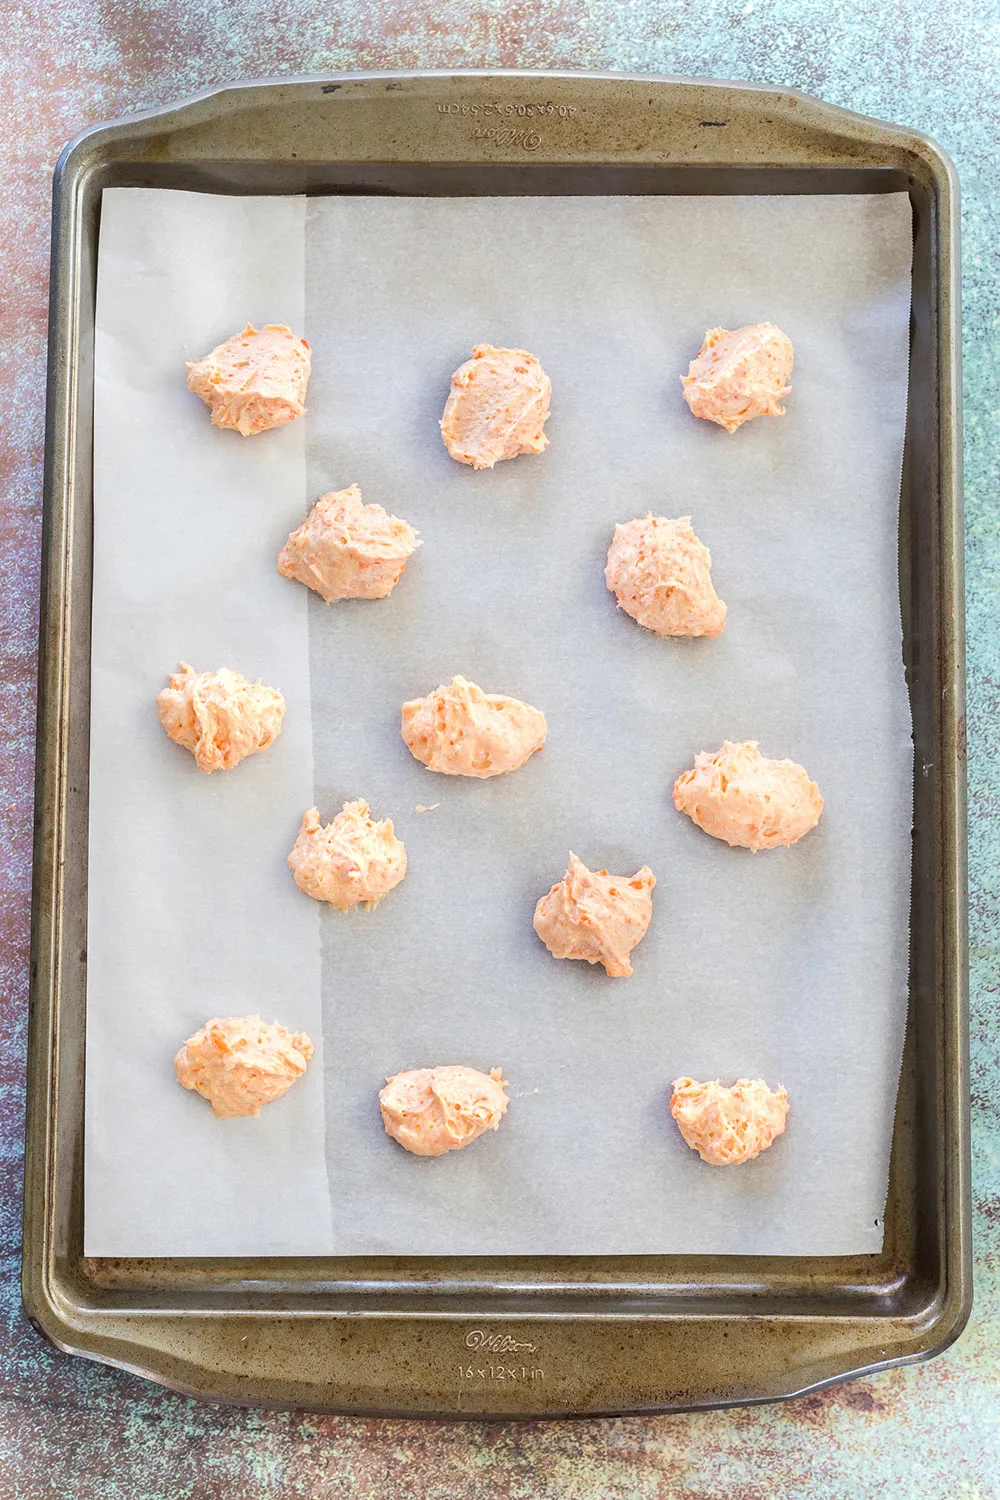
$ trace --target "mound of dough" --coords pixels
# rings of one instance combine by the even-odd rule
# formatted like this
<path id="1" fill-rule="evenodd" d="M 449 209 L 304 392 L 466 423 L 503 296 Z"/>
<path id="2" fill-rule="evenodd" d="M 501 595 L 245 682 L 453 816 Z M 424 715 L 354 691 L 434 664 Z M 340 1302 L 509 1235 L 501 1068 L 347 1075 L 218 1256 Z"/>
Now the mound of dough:
<path id="1" fill-rule="evenodd" d="M 249 322 L 244 329 L 195 362 L 188 362 L 187 386 L 210 406 L 212 424 L 249 436 L 289 423 L 304 412 L 305 395 L 311 367 L 310 344 L 292 334 L 286 325 L 266 325 L 258 330 Z"/>
<path id="2" fill-rule="evenodd" d="M 438 1156 L 466 1146 L 486 1131 L 498 1128 L 509 1103 L 501 1069 L 493 1068 L 488 1075 L 466 1066 L 445 1066 L 403 1071 L 388 1079 L 378 1098 L 386 1132 L 408 1151 L 419 1156 Z"/>
<path id="3" fill-rule="evenodd" d="M 759 323 L 731 331 L 721 328 L 710 329 L 706 334 L 701 349 L 690 365 L 688 375 L 681 378 L 686 401 L 694 415 L 717 423 L 733 434 L 743 423 L 764 415 L 783 416 L 785 410 L 779 403 L 791 390 L 789 383 L 793 364 L 792 342 L 772 323 Z"/>
<path id="4" fill-rule="evenodd" d="M 198 767 L 206 773 L 234 768 L 245 758 L 267 748 L 279 735 L 286 702 L 280 692 L 257 681 L 252 683 L 238 672 L 227 668 L 199 674 L 189 664 L 181 663 L 179 672 L 169 675 L 169 686 L 161 691 L 155 702 L 162 727 L 172 740 L 192 752 Z"/>
<path id="5" fill-rule="evenodd" d="M 321 495 L 300 527 L 291 533 L 278 559 L 278 572 L 311 588 L 327 602 L 351 598 L 380 599 L 388 596 L 402 575 L 406 562 L 420 544 L 414 529 L 376 504 L 364 504 L 358 486 L 354 483 L 346 489 Z"/>
<path id="6" fill-rule="evenodd" d="M 534 356 L 524 351 L 481 344 L 474 346 L 472 357 L 455 371 L 451 379 L 451 389 L 440 424 L 444 442 L 451 457 L 476 469 L 490 469 L 499 461 L 527 453 L 540 453 L 549 443 L 542 430 L 549 415 L 551 383 Z"/>
<path id="7" fill-rule="evenodd" d="M 402 707 L 401 736 L 414 757 L 436 773 L 484 778 L 503 774 L 521 767 L 545 742 L 548 727 L 542 712 L 512 697 L 485 694 L 479 687 L 456 675 L 449 685 L 442 685 L 427 696 L 406 702 Z"/>
<path id="8" fill-rule="evenodd" d="M 811 781 L 803 767 L 788 760 L 772 760 L 761 756 L 757 742 L 738 744 L 726 741 L 715 754 L 698 753 L 694 767 L 677 778 L 672 792 L 675 808 L 687 814 L 703 831 L 733 846 L 756 850 L 794 844 L 818 823 L 824 804 L 817 785 Z"/>
<path id="9" fill-rule="evenodd" d="M 287 861 L 299 889 L 314 899 L 328 903 L 339 911 L 363 904 L 370 910 L 407 875 L 406 847 L 394 834 L 392 821 L 373 821 L 367 802 L 360 799 L 346 804 L 330 825 L 322 826 L 316 807 L 303 814 L 299 835 Z"/>
<path id="10" fill-rule="evenodd" d="M 262 1106 L 281 1097 L 304 1072 L 315 1048 L 306 1033 L 291 1034 L 283 1025 L 264 1023 L 258 1015 L 211 1019 L 184 1044 L 175 1057 L 174 1065 L 178 1081 L 185 1088 L 194 1090 L 210 1101 L 214 1114 L 221 1118 L 257 1115 Z"/>
<path id="11" fill-rule="evenodd" d="M 726 606 L 717 595 L 710 577 L 711 555 L 692 530 L 689 516 L 671 520 L 649 514 L 645 517 L 616 525 L 604 572 L 607 586 L 616 596 L 620 607 L 646 629 L 663 636 L 717 636 L 724 630 Z"/>
<path id="12" fill-rule="evenodd" d="M 789 1105 L 784 1087 L 772 1092 L 762 1080 L 739 1079 L 733 1086 L 723 1086 L 718 1080 L 702 1083 L 685 1076 L 673 1081 L 670 1109 L 685 1142 L 709 1164 L 720 1165 L 738 1164 L 752 1159 L 768 1148 L 777 1136 L 784 1132 Z"/>
<path id="13" fill-rule="evenodd" d="M 555 957 L 584 960 L 591 964 L 601 963 L 609 976 L 626 977 L 633 973 L 628 956 L 647 931 L 652 915 L 651 891 L 657 879 L 645 865 L 631 878 L 609 875 L 606 870 L 592 872 L 571 852 L 566 876 L 537 902 L 533 923 L 536 934 Z"/>

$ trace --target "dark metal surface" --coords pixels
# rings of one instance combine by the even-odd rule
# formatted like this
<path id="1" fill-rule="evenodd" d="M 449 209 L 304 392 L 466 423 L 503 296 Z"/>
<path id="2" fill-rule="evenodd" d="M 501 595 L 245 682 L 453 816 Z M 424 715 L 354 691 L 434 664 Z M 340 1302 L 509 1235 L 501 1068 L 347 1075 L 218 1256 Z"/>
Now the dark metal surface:
<path id="1" fill-rule="evenodd" d="M 970 1302 L 965 957 L 964 767 L 956 186 L 947 159 L 926 139 L 785 91 L 651 79 L 518 74 L 336 76 L 236 87 L 85 133 L 62 157 L 56 181 L 51 319 L 24 1288 L 30 1314 L 58 1345 L 217 1399 L 362 1411 L 524 1414 L 664 1410 L 771 1398 L 939 1351 L 962 1329 Z M 125 183 L 222 191 L 531 192 L 823 192 L 909 190 L 915 213 L 911 376 L 900 529 L 901 596 L 916 748 L 910 1009 L 882 1256 L 804 1260 L 669 1257 L 557 1260 L 85 1261 L 81 1255 L 91 491 L 90 444 L 94 292 L 100 189 Z"/>

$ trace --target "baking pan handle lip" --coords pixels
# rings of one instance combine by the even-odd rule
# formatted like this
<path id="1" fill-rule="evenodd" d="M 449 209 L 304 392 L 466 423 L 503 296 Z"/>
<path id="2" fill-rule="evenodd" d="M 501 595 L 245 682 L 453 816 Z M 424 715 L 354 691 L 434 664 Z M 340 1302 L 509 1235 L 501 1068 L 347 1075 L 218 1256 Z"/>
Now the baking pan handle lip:
<path id="1" fill-rule="evenodd" d="M 705 1398 L 671 1402 L 651 1388 L 649 1398 L 589 1407 L 575 1397 L 540 1408 L 505 1410 L 451 1405 L 416 1407 L 353 1399 L 330 1400 L 330 1391 L 316 1388 L 315 1394 L 290 1400 L 281 1396 L 270 1398 L 231 1382 L 221 1388 L 192 1352 L 188 1359 L 163 1358 L 163 1351 L 143 1347 L 141 1341 L 116 1341 L 114 1333 L 94 1336 L 75 1327 L 71 1317 L 64 1316 L 46 1288 L 39 1304 L 24 1285 L 24 1303 L 31 1325 L 58 1351 L 135 1375 L 191 1399 L 250 1409 L 302 1410 L 348 1416 L 450 1421 L 531 1421 L 662 1415 L 711 1410 L 723 1410 L 793 1401 L 849 1381 L 928 1361 L 948 1349 L 964 1332 L 971 1306 L 971 1294 L 945 1316 L 935 1340 L 882 1358 L 870 1359 L 782 1388 L 755 1395 L 746 1391 L 719 1400 L 714 1390 L 706 1391 Z"/>
<path id="2" fill-rule="evenodd" d="M 351 85 L 384 85 L 387 90 L 429 82 L 452 86 L 494 80 L 500 85 L 519 82 L 556 81 L 585 87 L 602 84 L 640 85 L 646 87 L 727 92 L 739 96 L 767 96 L 790 111 L 801 111 L 803 127 L 826 127 L 833 134 L 863 140 L 915 155 L 946 179 L 952 192 L 958 194 L 958 173 L 948 153 L 927 133 L 844 108 L 798 89 L 770 83 L 668 74 L 552 69 L 450 69 L 442 68 L 341 71 L 268 76 L 236 80 L 82 128 L 62 149 L 53 172 L 58 185 L 72 161 L 116 137 L 136 131 L 137 127 L 188 123 L 184 116 L 201 114 L 200 107 L 214 103 L 223 109 L 226 97 L 248 92 L 290 92 L 317 86 L 331 94 Z"/>

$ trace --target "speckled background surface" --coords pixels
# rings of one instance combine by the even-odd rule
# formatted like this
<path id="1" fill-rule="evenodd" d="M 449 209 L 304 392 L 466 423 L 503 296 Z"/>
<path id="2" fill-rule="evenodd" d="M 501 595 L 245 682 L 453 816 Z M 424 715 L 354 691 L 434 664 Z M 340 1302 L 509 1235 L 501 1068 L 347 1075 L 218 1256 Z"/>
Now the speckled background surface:
<path id="1" fill-rule="evenodd" d="M 15 0 L 0 13 L 0 259 L 2 622 L 0 641 L 0 1001 L 4 1010 L 0 1072 L 0 1241 L 4 1336 L 0 1350 L 0 1496 L 122 1500 L 353 1496 L 425 1500 L 594 1500 L 901 1496 L 978 1500 L 1000 1495 L 1000 817 L 1000 552 L 1000 9 L 993 0 L 508 0 L 145 0 Z M 41 489 L 50 176 L 60 145 L 84 125 L 239 77 L 328 69 L 463 66 L 637 70 L 783 83 L 932 134 L 956 159 L 963 189 L 971 855 L 972 1079 L 977 1307 L 959 1344 L 932 1363 L 859 1381 L 781 1406 L 673 1417 L 541 1424 L 428 1424 L 220 1410 L 178 1398 L 140 1380 L 56 1354 L 25 1323 L 18 1293 L 37 595 Z"/>

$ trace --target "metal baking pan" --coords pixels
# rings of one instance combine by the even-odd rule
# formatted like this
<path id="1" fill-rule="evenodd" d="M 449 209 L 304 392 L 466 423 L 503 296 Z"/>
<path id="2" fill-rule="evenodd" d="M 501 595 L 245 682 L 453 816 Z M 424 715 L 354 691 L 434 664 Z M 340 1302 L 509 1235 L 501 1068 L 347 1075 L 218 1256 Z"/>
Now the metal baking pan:
<path id="1" fill-rule="evenodd" d="M 646 77 L 479 72 L 339 75 L 237 85 L 84 132 L 64 151 L 55 173 L 48 398 L 23 1295 L 33 1321 L 59 1348 L 138 1372 L 186 1393 L 246 1404 L 415 1415 L 546 1415 L 651 1412 L 769 1400 L 937 1353 L 960 1334 L 971 1305 L 968 1091 L 958 223 L 957 186 L 951 163 L 929 139 L 777 88 Z M 807 1258 L 662 1257 L 382 1259 L 98 1260 L 83 1258 L 82 1205 L 92 503 L 92 388 L 97 244 L 102 188 L 129 185 L 239 193 L 588 194 L 910 193 L 914 235 L 910 377 L 899 543 L 904 642 L 916 747 L 908 1032 L 897 1109 L 883 1253 L 873 1256 Z"/>

